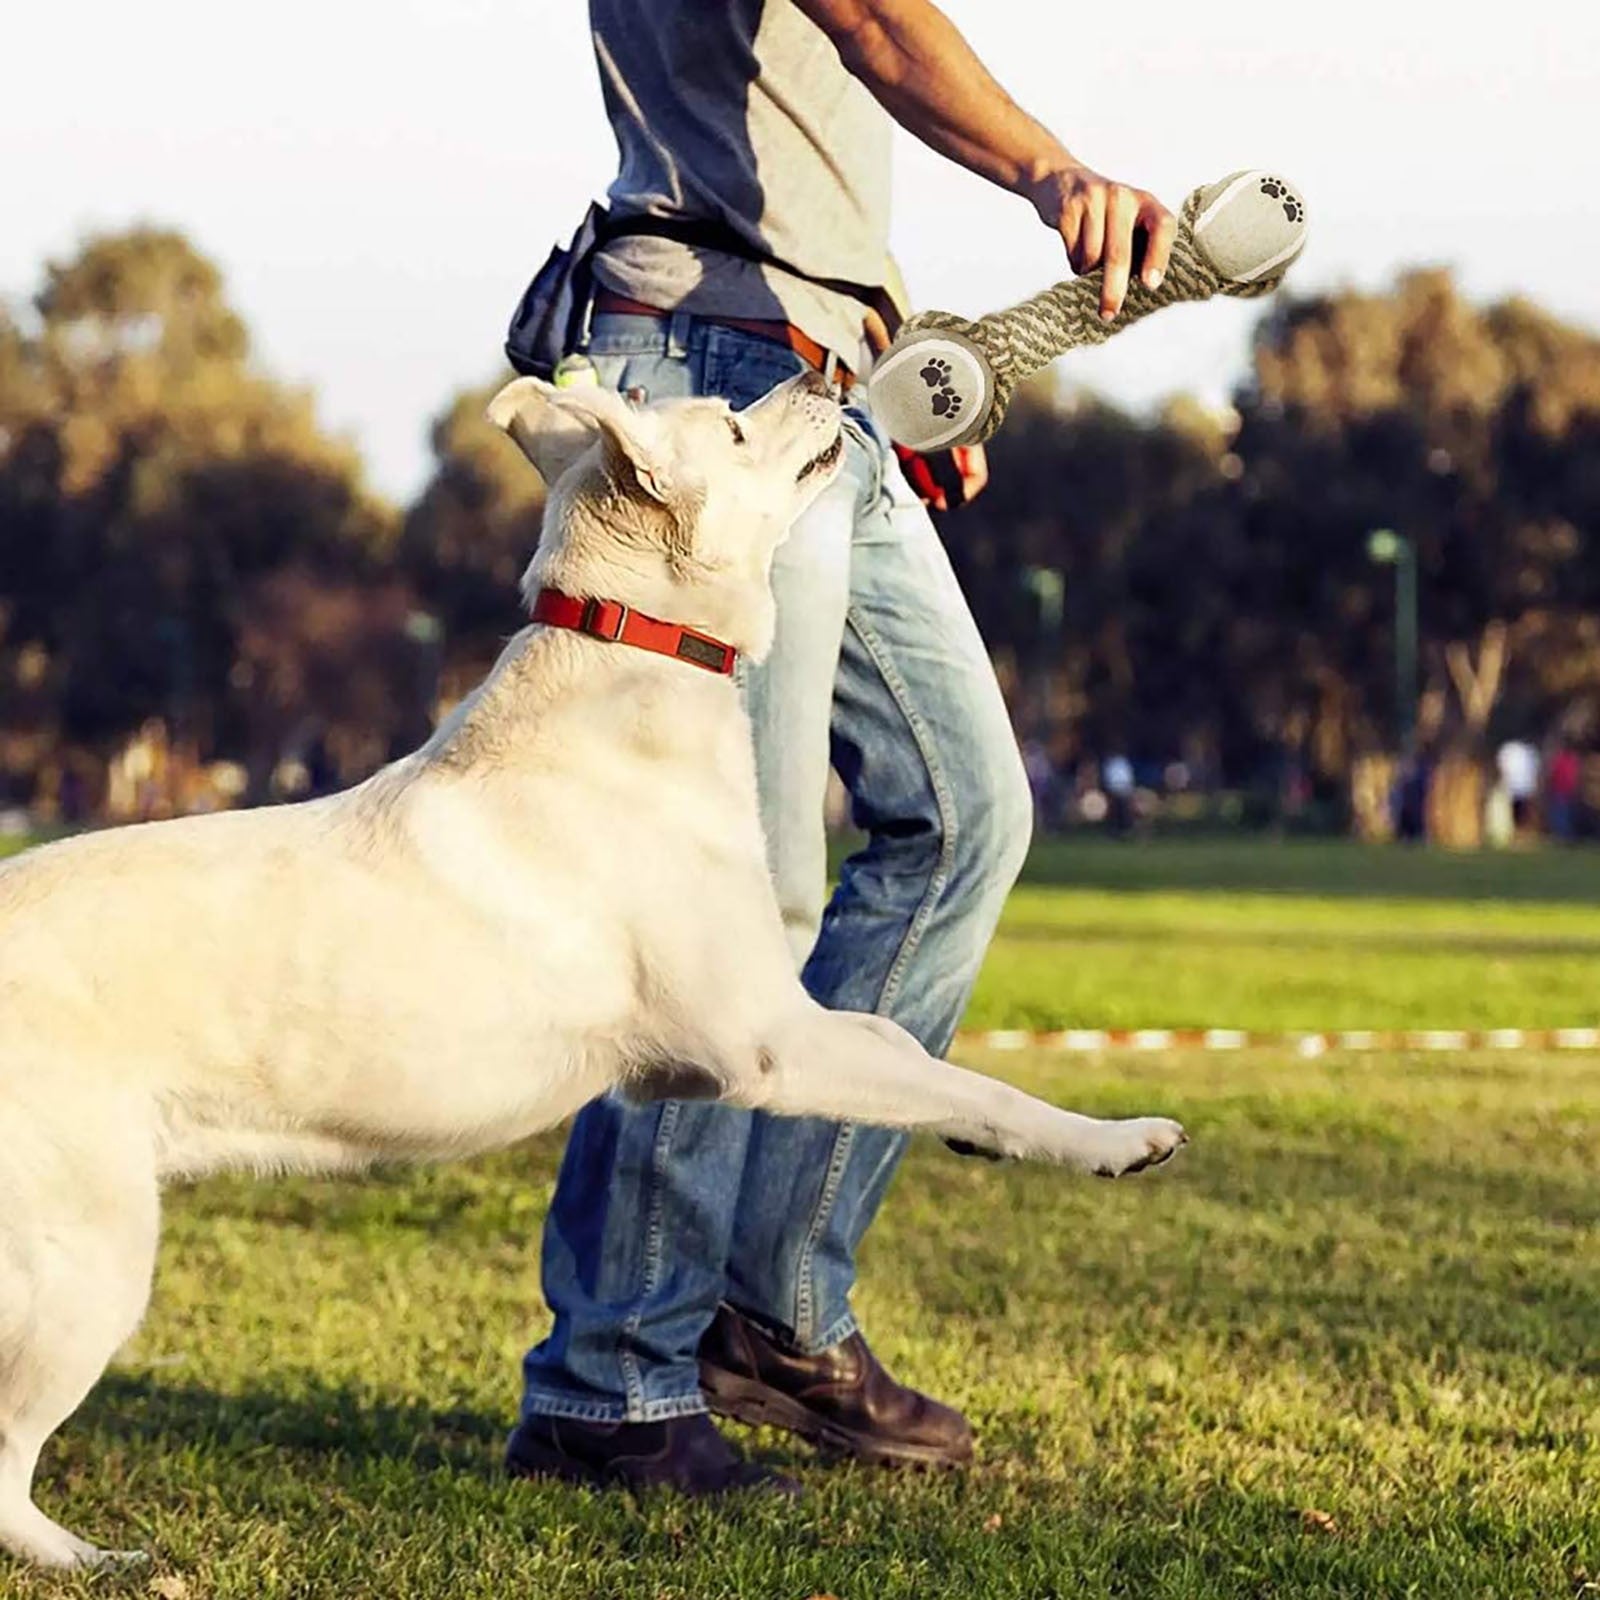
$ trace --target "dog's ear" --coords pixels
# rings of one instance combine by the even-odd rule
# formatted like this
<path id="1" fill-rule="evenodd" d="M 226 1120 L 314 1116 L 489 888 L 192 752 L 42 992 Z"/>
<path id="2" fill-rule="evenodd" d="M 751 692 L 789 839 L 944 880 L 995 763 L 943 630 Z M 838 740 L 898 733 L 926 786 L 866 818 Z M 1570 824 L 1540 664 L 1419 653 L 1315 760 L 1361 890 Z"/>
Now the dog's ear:
<path id="1" fill-rule="evenodd" d="M 488 408 L 488 419 L 511 436 L 548 484 L 552 483 L 599 438 L 604 442 L 616 466 L 631 473 L 645 493 L 667 505 L 672 499 L 672 474 L 655 444 L 647 418 L 614 391 L 594 384 L 559 389 L 532 377 L 513 380 L 494 397 Z"/>
<path id="2" fill-rule="evenodd" d="M 569 466 L 594 444 L 598 432 L 591 420 L 555 402 L 561 391 L 533 377 L 523 377 L 510 382 L 497 393 L 487 408 L 487 419 L 511 437 L 548 485 L 553 485 Z"/>

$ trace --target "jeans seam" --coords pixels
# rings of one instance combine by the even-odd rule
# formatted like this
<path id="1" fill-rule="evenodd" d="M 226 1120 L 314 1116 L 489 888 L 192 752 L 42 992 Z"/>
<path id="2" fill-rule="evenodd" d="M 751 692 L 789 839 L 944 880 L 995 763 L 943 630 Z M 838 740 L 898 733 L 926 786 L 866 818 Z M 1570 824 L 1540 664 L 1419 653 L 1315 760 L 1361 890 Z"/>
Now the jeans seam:
<path id="1" fill-rule="evenodd" d="M 826 1175 L 799 1257 L 794 1331 L 796 1340 L 804 1347 L 812 1337 L 811 1325 L 815 1299 L 813 1288 L 813 1266 L 816 1246 L 832 1214 L 854 1139 L 854 1125 L 843 1122 L 836 1132 Z"/>
<path id="2" fill-rule="evenodd" d="M 881 446 L 868 428 L 846 409 L 842 414 L 841 426 L 861 448 L 864 454 L 870 458 L 873 477 L 869 494 L 863 497 L 873 506 L 877 506 L 883 497 L 886 484 L 886 460 Z"/>
<path id="3" fill-rule="evenodd" d="M 907 966 L 917 947 L 953 869 L 958 827 L 950 792 L 941 766 L 935 758 L 926 728 L 910 703 L 907 687 L 890 663 L 881 642 L 853 605 L 847 608 L 846 624 L 854 631 L 886 683 L 913 736 L 933 793 L 939 814 L 941 835 L 938 859 L 919 904 L 907 922 L 906 931 L 874 1004 L 875 1013 L 884 1016 L 897 995 Z"/>
<path id="4" fill-rule="evenodd" d="M 953 865 L 957 825 L 947 783 L 939 763 L 934 759 L 926 728 L 910 704 L 907 686 L 890 664 L 881 642 L 852 606 L 847 606 L 846 623 L 856 634 L 884 680 L 911 732 L 932 789 L 940 820 L 941 838 L 939 855 L 927 887 L 912 916 L 874 1004 L 875 1014 L 883 1015 L 898 992 L 901 981 L 950 876 Z M 835 1205 L 854 1135 L 853 1124 L 843 1123 L 837 1133 L 827 1175 L 799 1259 L 795 1335 L 803 1347 L 811 1337 L 810 1321 L 815 1297 L 812 1288 L 815 1249 Z"/>
<path id="5" fill-rule="evenodd" d="M 667 1100 L 662 1107 L 661 1118 L 652 1146 L 649 1197 L 642 1277 L 639 1295 L 624 1325 L 625 1339 L 619 1354 L 629 1416 L 648 1410 L 636 1353 L 633 1347 L 642 1325 L 645 1303 L 659 1288 L 665 1183 L 665 1160 L 681 1107 L 681 1102 Z"/>

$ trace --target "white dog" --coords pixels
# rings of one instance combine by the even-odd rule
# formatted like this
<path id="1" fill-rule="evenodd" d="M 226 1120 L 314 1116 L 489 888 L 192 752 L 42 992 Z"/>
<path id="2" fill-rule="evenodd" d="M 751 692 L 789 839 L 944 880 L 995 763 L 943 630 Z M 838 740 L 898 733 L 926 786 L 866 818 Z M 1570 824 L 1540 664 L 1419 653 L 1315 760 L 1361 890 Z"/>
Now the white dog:
<path id="1" fill-rule="evenodd" d="M 835 473 L 842 449 L 840 409 L 818 378 L 793 379 L 736 416 L 721 400 L 672 401 L 640 412 L 604 389 L 554 390 L 528 379 L 509 385 L 490 409 L 552 486 L 526 590 L 621 603 L 589 610 L 588 627 L 531 625 L 510 642 L 491 675 L 421 749 L 348 792 L 309 803 L 107 831 L 34 850 L 0 871 L 0 1547 L 37 1562 L 67 1568 L 106 1559 L 33 1506 L 30 1486 L 41 1445 L 81 1402 L 148 1303 L 162 1182 L 233 1166 L 263 1171 L 352 1170 L 380 1160 L 458 1156 L 506 1145 L 559 1122 L 597 1094 L 716 1097 L 743 1107 L 932 1130 L 959 1144 L 1111 1176 L 1166 1159 L 1185 1139 L 1167 1119 L 1102 1122 L 1056 1109 L 1000 1083 L 929 1057 L 905 1031 L 882 1017 L 825 1011 L 798 984 L 768 878 L 747 727 L 724 645 L 760 658 L 773 638 L 770 557 L 791 523 Z M 665 620 L 651 649 L 596 637 Z"/>

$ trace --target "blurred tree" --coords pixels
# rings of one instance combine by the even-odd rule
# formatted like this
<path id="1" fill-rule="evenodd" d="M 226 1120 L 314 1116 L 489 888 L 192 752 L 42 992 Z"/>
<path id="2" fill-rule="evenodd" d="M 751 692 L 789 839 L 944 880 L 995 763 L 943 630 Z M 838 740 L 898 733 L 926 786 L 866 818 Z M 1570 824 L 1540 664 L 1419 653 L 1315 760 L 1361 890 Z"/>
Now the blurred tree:
<path id="1" fill-rule="evenodd" d="M 1297 506 L 1322 547 L 1331 537 L 1351 584 L 1350 617 L 1381 617 L 1377 632 L 1389 633 L 1393 615 L 1360 600 L 1350 556 L 1372 526 L 1396 526 L 1416 542 L 1421 578 L 1424 653 L 1437 749 L 1436 832 L 1450 842 L 1476 843 L 1481 823 L 1484 744 L 1496 727 L 1538 739 L 1579 702 L 1600 702 L 1600 657 L 1590 640 L 1580 665 L 1573 657 L 1600 606 L 1600 478 L 1592 461 L 1600 418 L 1600 340 L 1515 300 L 1481 309 L 1462 298 L 1447 272 L 1427 271 L 1406 275 L 1390 295 L 1345 294 L 1283 304 L 1257 330 L 1254 386 L 1240 403 L 1252 435 L 1245 483 L 1268 479 L 1258 509 L 1287 535 Z M 1329 713 L 1345 724 L 1342 743 L 1362 743 L 1374 727 L 1393 727 L 1369 687 Z M 1328 451 L 1322 470 L 1289 492 L 1276 468 L 1295 451 Z"/>
<path id="2" fill-rule="evenodd" d="M 994 443 L 992 488 L 944 531 L 1025 733 L 1046 738 L 1059 759 L 1121 752 L 1275 790 L 1308 776 L 1329 801 L 1347 794 L 1353 769 L 1395 756 L 1392 577 L 1367 559 L 1368 532 L 1395 526 L 1416 544 L 1421 578 L 1424 679 L 1419 727 L 1439 761 L 1437 826 L 1461 843 L 1476 836 L 1487 744 L 1506 734 L 1594 739 L 1600 731 L 1600 340 L 1518 300 L 1476 307 L 1440 271 L 1410 273 L 1390 291 L 1280 300 L 1258 326 L 1251 379 L 1221 411 L 1180 399 L 1149 419 L 1031 385 Z M 284 751 L 317 745 L 349 777 L 421 735 L 442 663 L 450 694 L 463 693 L 522 622 L 517 584 L 536 543 L 545 494 L 537 474 L 482 416 L 493 386 L 459 393 L 434 422 L 432 478 L 402 522 L 366 490 L 351 446 L 319 429 L 310 399 L 262 373 L 216 269 L 177 234 L 143 229 L 90 241 L 71 262 L 51 266 L 31 307 L 0 311 L 0 799 L 88 751 L 104 756 L 154 715 L 199 754 L 247 761 L 256 796 Z"/>
<path id="3" fill-rule="evenodd" d="M 1229 602 L 1224 587 L 1193 568 L 1195 534 L 1207 524 L 1213 493 L 1225 483 L 1227 423 L 1188 407 L 1174 420 L 1138 421 L 1095 401 L 1061 405 L 1047 385 L 1034 384 L 1017 397 L 1004 430 L 991 444 L 991 486 L 976 502 L 943 522 L 952 560 L 1000 664 L 1023 725 L 1053 743 L 1058 758 L 1123 749 L 1175 755 L 1191 737 L 1215 742 L 1219 699 L 1213 673 L 1196 667 L 1221 647 L 1217 632 Z M 1233 529 L 1209 527 L 1203 563 L 1225 562 Z M 1060 602 L 1048 601 L 1058 581 Z"/>
<path id="4" fill-rule="evenodd" d="M 518 585 L 537 542 L 544 503 L 543 482 L 519 451 L 486 419 L 485 410 L 499 383 L 458 393 L 435 421 L 432 431 L 434 466 L 429 482 L 404 519 L 400 562 L 443 625 L 445 638 L 445 678 L 448 692 L 461 693 L 491 665 L 505 639 L 522 624 Z"/>
<path id="5" fill-rule="evenodd" d="M 31 317 L 0 322 L 0 595 L 5 596 L 5 628 L 0 640 L 0 736 L 35 760 L 71 742 L 107 752 L 152 714 L 165 717 L 179 738 L 205 754 L 262 747 L 251 726 L 264 705 L 236 671 L 240 604 L 257 578 L 292 565 L 342 579 L 369 576 L 395 539 L 395 518 L 364 486 L 353 446 L 320 430 L 309 395 L 283 387 L 255 368 L 242 320 L 226 301 L 218 270 L 177 233 L 144 228 L 90 240 L 72 261 L 49 265 Z"/>
<path id="6" fill-rule="evenodd" d="M 1445 272 L 1411 273 L 1390 292 L 1283 301 L 1258 325 L 1252 378 L 1221 415 L 1180 400 L 1154 421 L 1136 421 L 1093 403 L 1061 407 L 1042 386 L 1025 395 L 993 446 L 993 488 L 945 526 L 953 557 L 996 654 L 1013 673 L 1023 724 L 1095 754 L 1132 743 L 1149 758 L 1214 755 L 1236 779 L 1296 765 L 1330 797 L 1345 791 L 1356 756 L 1395 742 L 1392 579 L 1369 563 L 1365 541 L 1373 527 L 1396 526 L 1416 542 L 1422 577 L 1425 729 L 1441 758 L 1442 827 L 1454 840 L 1475 836 L 1485 740 L 1502 729 L 1540 736 L 1562 717 L 1600 724 L 1600 339 L 1515 300 L 1484 309 L 1465 301 Z M 1042 615 L 1030 577 L 1043 569 L 1061 574 L 1066 594 L 1056 616 Z"/>

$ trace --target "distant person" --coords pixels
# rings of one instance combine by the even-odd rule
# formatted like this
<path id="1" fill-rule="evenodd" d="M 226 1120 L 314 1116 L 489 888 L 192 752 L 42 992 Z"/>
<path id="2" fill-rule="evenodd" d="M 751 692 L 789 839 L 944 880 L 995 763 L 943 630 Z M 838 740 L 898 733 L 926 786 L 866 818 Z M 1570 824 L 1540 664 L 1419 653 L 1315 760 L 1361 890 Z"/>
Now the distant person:
<path id="1" fill-rule="evenodd" d="M 1297 752 L 1285 752 L 1280 780 L 1280 821 L 1287 824 L 1298 821 L 1309 807 L 1312 794 L 1311 780 L 1303 758 Z"/>
<path id="2" fill-rule="evenodd" d="M 1534 809 L 1539 789 L 1540 761 L 1537 749 L 1525 740 L 1511 739 L 1502 744 L 1497 754 L 1496 763 L 1500 780 L 1510 801 L 1514 828 L 1519 835 L 1526 833 L 1534 820 Z"/>
<path id="3" fill-rule="evenodd" d="M 306 767 L 308 795 L 315 797 L 336 792 L 341 786 L 340 774 L 331 752 L 325 731 L 318 730 L 312 737 L 307 745 L 303 759 Z"/>
<path id="4" fill-rule="evenodd" d="M 1036 831 L 1047 831 L 1051 823 L 1051 806 L 1056 775 L 1045 740 L 1035 737 L 1024 741 L 1022 747 L 1023 764 L 1033 802 Z"/>
<path id="5" fill-rule="evenodd" d="M 59 814 L 61 822 L 68 828 L 75 828 L 83 825 L 88 818 L 91 807 L 89 789 L 83 774 L 75 764 L 69 763 L 62 771 L 59 788 Z"/>
<path id="6" fill-rule="evenodd" d="M 1566 843 L 1576 837 L 1578 804 L 1581 787 L 1581 759 L 1570 745 L 1562 743 L 1550 758 L 1545 777 L 1545 805 L 1549 832 L 1553 838 Z"/>
<path id="7" fill-rule="evenodd" d="M 1135 819 L 1136 781 L 1133 765 L 1125 754 L 1115 753 L 1106 759 L 1102 767 L 1102 782 L 1108 804 L 1107 814 L 1109 831 L 1115 836 L 1122 837 L 1132 833 Z"/>
<path id="8" fill-rule="evenodd" d="M 1414 752 L 1403 761 L 1395 783 L 1394 800 L 1396 837 L 1404 843 L 1422 843 L 1428 836 L 1428 806 L 1432 777 L 1432 764 L 1428 756 L 1421 752 Z"/>

